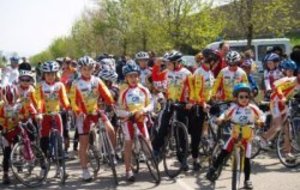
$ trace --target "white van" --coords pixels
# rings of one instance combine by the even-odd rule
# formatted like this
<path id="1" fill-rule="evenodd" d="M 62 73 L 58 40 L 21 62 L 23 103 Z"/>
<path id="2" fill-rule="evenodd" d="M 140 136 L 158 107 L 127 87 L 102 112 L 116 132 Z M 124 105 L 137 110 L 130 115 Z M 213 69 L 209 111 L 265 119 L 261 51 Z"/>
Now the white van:
<path id="1" fill-rule="evenodd" d="M 253 39 L 252 42 L 251 48 L 253 51 L 255 56 L 254 59 L 257 64 L 259 72 L 263 72 L 263 68 L 261 62 L 264 57 L 265 56 L 267 51 L 271 49 L 275 46 L 278 46 L 282 48 L 284 52 L 288 55 L 290 55 L 291 51 L 290 40 L 287 38 L 274 38 L 272 39 Z M 247 50 L 247 40 L 226 40 L 230 46 L 231 49 L 240 52 Z M 207 44 L 207 48 L 214 49 L 218 49 L 219 45 L 222 41 L 218 42 L 214 42 L 208 45 Z"/>

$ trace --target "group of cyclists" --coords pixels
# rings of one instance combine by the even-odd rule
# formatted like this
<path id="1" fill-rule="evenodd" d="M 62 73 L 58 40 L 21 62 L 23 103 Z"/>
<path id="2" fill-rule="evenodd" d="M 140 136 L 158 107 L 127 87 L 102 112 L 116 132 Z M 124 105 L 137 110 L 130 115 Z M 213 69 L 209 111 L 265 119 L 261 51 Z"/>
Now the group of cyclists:
<path id="1" fill-rule="evenodd" d="M 25 62 L 19 65 L 19 58 L 15 56 L 10 59 L 11 66 L 2 69 L 2 78 L 0 116 L 0 122 L 2 134 L 3 162 L 3 184 L 10 184 L 9 171 L 11 147 L 15 142 L 15 137 L 19 132 L 16 127 L 19 121 L 25 121 L 32 117 L 38 127 L 40 138 L 40 147 L 46 157 L 49 153 L 49 143 L 50 123 L 54 116 L 59 132 L 64 137 L 65 151 L 69 149 L 70 139 L 66 115 L 72 115 L 75 121 L 76 135 L 79 140 L 79 148 L 78 152 L 82 174 L 81 178 L 88 183 L 92 178 L 88 167 L 89 159 L 88 155 L 89 135 L 91 125 L 101 119 L 114 148 L 117 146 L 117 131 L 121 129 L 124 136 L 124 161 L 127 181 L 134 182 L 135 178 L 131 163 L 134 131 L 135 124 L 153 151 L 154 156 L 159 163 L 174 108 L 178 111 L 177 119 L 186 125 L 191 139 L 190 150 L 192 158 L 192 169 L 197 172 L 201 169 L 199 149 L 201 138 L 205 138 L 207 131 L 205 120 L 214 102 L 230 102 L 230 107 L 218 117 L 216 122 L 221 126 L 221 122 L 228 121 L 235 124 L 244 125 L 242 143 L 246 151 L 244 166 L 245 176 L 244 187 L 251 190 L 253 186 L 250 180 L 251 166 L 251 143 L 254 133 L 254 126 L 261 126 L 265 121 L 264 114 L 255 103 L 254 97 L 258 95 L 260 89 L 253 77 L 253 70 L 255 63 L 251 55 L 251 51 L 239 52 L 230 49 L 228 43 L 222 42 L 218 50 L 204 49 L 195 56 L 196 64 L 193 68 L 186 68 L 182 60 L 183 54 L 179 51 L 173 50 L 166 53 L 161 57 L 150 56 L 148 52 L 140 51 L 132 58 L 125 57 L 117 65 L 113 56 L 105 54 L 94 59 L 88 56 L 83 56 L 76 61 L 67 57 L 41 63 L 36 66 L 35 78 L 30 64 Z M 285 118 L 286 100 L 295 95 L 300 88 L 300 70 L 295 62 L 288 58 L 282 56 L 275 50 L 267 53 L 263 61 L 264 68 L 263 91 L 264 97 L 270 100 L 270 108 L 272 115 L 272 127 L 260 138 L 261 146 L 268 146 L 268 143 L 282 126 L 283 116 Z M 210 166 L 206 176 L 211 181 L 216 180 L 215 173 L 218 167 L 222 164 L 225 157 L 231 152 L 238 133 L 237 128 L 232 128 L 231 137 L 227 139 L 221 152 Z M 150 138 L 149 129 L 149 113 L 156 115 L 155 127 L 156 132 L 154 136 Z M 181 169 L 185 171 L 189 170 L 188 158 L 177 154 Z M 286 159 L 292 162 L 296 159 L 292 153 L 288 138 L 286 138 Z M 181 103 L 184 107 L 166 106 L 170 103 Z M 104 109 L 113 116 L 98 111 Z M 74 140 L 74 150 L 77 150 L 77 144 Z M 120 119 L 121 124 L 116 121 Z"/>

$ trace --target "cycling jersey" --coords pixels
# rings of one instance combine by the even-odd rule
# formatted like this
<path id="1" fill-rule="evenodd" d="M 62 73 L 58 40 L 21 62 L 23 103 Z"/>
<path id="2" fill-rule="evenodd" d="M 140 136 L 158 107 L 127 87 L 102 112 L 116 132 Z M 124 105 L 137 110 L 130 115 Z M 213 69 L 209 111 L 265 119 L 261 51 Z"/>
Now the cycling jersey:
<path id="1" fill-rule="evenodd" d="M 151 102 L 151 95 L 148 89 L 144 87 L 140 84 L 136 85 L 138 86 L 132 87 L 129 86 L 120 93 L 119 102 L 120 109 L 117 111 L 118 116 L 123 117 L 127 117 L 134 113 L 138 111 L 143 111 L 144 113 L 153 111 L 153 105 Z M 132 121 L 128 121 L 124 123 L 123 129 L 125 136 L 125 140 L 129 140 L 133 138 L 134 132 L 133 123 Z M 146 124 L 146 120 L 144 119 L 141 121 L 134 121 L 139 129 L 139 130 L 146 139 L 150 138 L 149 137 Z"/>
<path id="2" fill-rule="evenodd" d="M 201 103 L 209 101 L 211 97 L 212 88 L 214 83 L 214 76 L 212 72 L 207 68 L 203 65 L 196 70 L 195 71 L 193 75 L 188 77 L 188 81 L 190 89 L 190 97 L 191 102 L 197 103 Z"/>
<path id="3" fill-rule="evenodd" d="M 155 64 L 153 67 L 152 71 L 152 75 L 153 87 L 157 90 L 161 92 L 164 92 L 167 88 L 167 74 L 168 74 L 167 70 L 161 71 L 160 65 Z"/>
<path id="4" fill-rule="evenodd" d="M 37 107 L 37 101 L 35 95 L 35 90 L 33 86 L 29 86 L 28 88 L 25 88 L 20 85 L 17 85 L 19 96 L 20 102 L 22 103 L 23 107 L 27 108 L 27 107 L 31 106 L 31 103 L 36 109 Z M 26 110 L 26 114 L 24 115 L 28 115 L 29 114 L 28 110 L 30 109 Z"/>
<path id="5" fill-rule="evenodd" d="M 95 114 L 98 109 L 98 100 L 101 96 L 105 102 L 106 103 L 110 105 L 114 103 L 113 97 L 106 86 L 102 81 L 102 80 L 92 75 L 90 79 L 87 79 L 81 76 L 80 78 L 73 82 L 70 93 L 70 99 L 72 104 L 71 104 L 73 109 L 77 114 L 81 113 L 90 114 Z"/>
<path id="6" fill-rule="evenodd" d="M 60 82 L 56 82 L 52 84 L 50 84 L 44 81 L 41 81 L 39 85 L 37 86 L 36 90 L 37 108 L 39 113 L 49 113 L 47 114 L 53 113 L 57 113 L 61 110 L 61 106 L 65 108 L 66 109 L 70 107 L 69 101 L 66 94 L 65 86 Z"/>
<path id="7" fill-rule="evenodd" d="M 224 146 L 224 149 L 230 152 L 232 151 L 235 140 L 238 138 L 240 131 L 239 125 L 246 125 L 242 127 L 242 143 L 246 149 L 246 157 L 249 158 L 251 157 L 251 148 L 250 144 L 254 134 L 253 132 L 254 124 L 257 121 L 265 122 L 265 116 L 261 110 L 256 106 L 252 104 L 250 104 L 246 106 L 240 106 L 237 104 L 233 104 L 227 111 L 221 115 L 221 119 L 230 120 L 233 124 L 232 125 L 232 129 L 231 136 Z"/>
<path id="8" fill-rule="evenodd" d="M 220 99 L 224 101 L 232 100 L 233 98 L 233 94 L 232 96 L 234 86 L 239 83 L 248 83 L 247 75 L 242 69 L 238 67 L 235 71 L 230 70 L 229 67 L 225 67 L 227 68 L 222 69 L 220 73 L 218 75 L 213 86 L 212 93 L 212 95 L 216 95 L 216 94 L 219 90 L 221 94 L 220 97 Z"/>
<path id="9" fill-rule="evenodd" d="M 264 78 L 265 90 L 267 91 L 274 90 L 274 82 L 279 79 L 283 77 L 283 76 L 282 72 L 278 69 L 276 69 L 271 71 L 265 70 L 264 73 Z"/>
<path id="10" fill-rule="evenodd" d="M 168 71 L 167 76 L 167 95 L 166 95 L 168 100 L 175 101 L 183 102 L 187 101 L 188 91 L 187 92 L 188 88 L 187 77 L 192 74 L 191 73 L 188 69 L 184 68 L 180 68 L 180 69 L 172 71 Z"/>
<path id="11" fill-rule="evenodd" d="M 71 87 L 72 82 L 76 79 L 78 78 L 78 74 L 75 69 L 71 69 L 73 68 L 69 69 L 68 69 L 61 73 L 60 81 L 65 85 L 67 92 L 69 92 Z"/>
<path id="12" fill-rule="evenodd" d="M 2 86 L 5 86 L 15 84 L 18 82 L 19 73 L 18 68 L 13 68 L 10 66 L 7 67 L 3 69 L 2 70 Z"/>
<path id="13" fill-rule="evenodd" d="M 139 70 L 141 71 L 140 74 L 140 81 L 143 86 L 146 86 L 146 78 L 151 75 L 152 71 L 148 68 L 143 69 Z"/>

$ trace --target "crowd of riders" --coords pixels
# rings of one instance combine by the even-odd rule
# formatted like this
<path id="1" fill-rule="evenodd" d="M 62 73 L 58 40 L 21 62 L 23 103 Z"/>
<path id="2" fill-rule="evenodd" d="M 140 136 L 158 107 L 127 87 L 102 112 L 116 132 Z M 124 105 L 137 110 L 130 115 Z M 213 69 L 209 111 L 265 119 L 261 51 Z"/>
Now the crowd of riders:
<path id="1" fill-rule="evenodd" d="M 157 56 L 152 52 L 140 51 L 132 57 L 124 56 L 117 59 L 114 55 L 104 54 L 95 58 L 84 56 L 77 60 L 67 57 L 47 61 L 42 63 L 38 63 L 34 70 L 28 60 L 22 60 L 16 56 L 10 57 L 10 66 L 2 68 L 1 87 L 0 121 L 2 136 L 3 162 L 3 184 L 10 184 L 9 169 L 9 160 L 12 146 L 15 142 L 15 137 L 19 132 L 16 127 L 19 121 L 26 121 L 31 117 L 38 128 L 40 137 L 40 148 L 47 157 L 49 144 L 50 120 L 54 116 L 60 132 L 64 139 L 66 154 L 70 148 L 70 140 L 74 138 L 73 150 L 78 152 L 82 172 L 81 179 L 87 182 L 92 179 L 88 166 L 88 159 L 89 133 L 91 124 L 96 123 L 99 118 L 103 120 L 110 139 L 116 148 L 117 131 L 122 130 L 124 134 L 124 158 L 126 179 L 132 182 L 136 180 L 131 167 L 131 155 L 133 132 L 134 122 L 152 147 L 155 157 L 159 160 L 161 151 L 170 123 L 173 108 L 168 108 L 166 103 L 177 102 L 185 105 L 179 109 L 178 120 L 186 124 L 191 138 L 190 149 L 193 165 L 189 165 L 188 159 L 182 159 L 178 156 L 181 167 L 186 171 L 191 168 L 196 172 L 201 169 L 200 161 L 199 146 L 201 138 L 205 138 L 205 120 L 213 102 L 231 102 L 230 107 L 218 117 L 217 123 L 228 121 L 242 125 L 250 123 L 243 132 L 243 144 L 246 150 L 245 163 L 245 179 L 244 184 L 246 189 L 254 188 L 250 180 L 251 166 L 251 141 L 253 137 L 254 123 L 264 124 L 265 120 L 264 113 L 259 109 L 255 98 L 259 96 L 270 102 L 270 108 L 272 116 L 271 128 L 262 136 L 261 141 L 262 146 L 268 146 L 274 135 L 282 126 L 282 119 L 285 115 L 286 101 L 300 90 L 300 55 L 300 46 L 295 46 L 291 55 L 285 55 L 281 47 L 275 47 L 267 52 L 262 62 L 264 70 L 263 76 L 257 77 L 256 64 L 253 59 L 253 51 L 238 52 L 230 49 L 229 43 L 222 42 L 217 50 L 204 49 L 195 55 L 195 66 L 186 68 L 182 57 L 184 56 L 180 51 L 172 50 L 161 56 Z M 207 178 L 212 181 L 217 167 L 223 163 L 223 159 L 231 152 L 236 138 L 236 132 L 233 127 L 230 137 L 225 144 L 220 154 L 207 171 Z M 154 137 L 150 138 L 148 120 L 149 113 L 155 115 L 157 132 Z M 68 125 L 68 115 L 72 115 L 74 119 L 75 137 L 71 136 Z M 293 162 L 296 158 L 290 150 L 290 145 L 287 138 L 286 147 L 286 159 Z M 99 115 L 99 110 L 104 110 L 107 115 Z M 119 118 L 123 121 L 121 125 L 117 122 Z"/>

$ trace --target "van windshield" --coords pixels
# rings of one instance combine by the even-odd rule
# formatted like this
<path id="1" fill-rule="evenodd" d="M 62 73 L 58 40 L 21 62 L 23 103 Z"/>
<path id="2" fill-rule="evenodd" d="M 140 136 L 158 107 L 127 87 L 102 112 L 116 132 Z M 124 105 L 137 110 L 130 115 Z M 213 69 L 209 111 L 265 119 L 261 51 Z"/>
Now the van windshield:
<path id="1" fill-rule="evenodd" d="M 274 49 L 272 48 L 275 46 L 280 46 L 278 47 L 282 48 L 283 52 L 286 52 L 286 49 L 284 44 L 270 44 L 268 45 L 258 45 L 258 60 L 261 61 L 262 61 L 266 54 L 268 50 Z"/>

